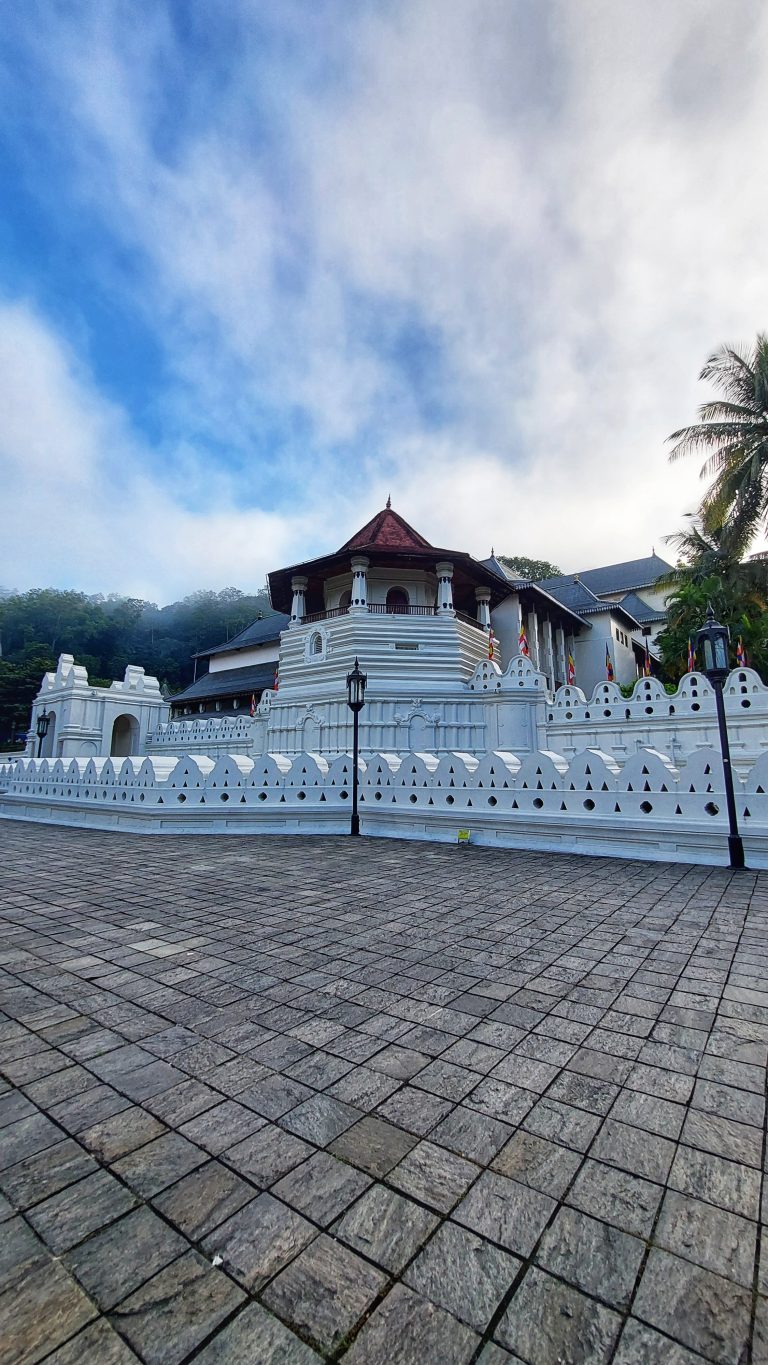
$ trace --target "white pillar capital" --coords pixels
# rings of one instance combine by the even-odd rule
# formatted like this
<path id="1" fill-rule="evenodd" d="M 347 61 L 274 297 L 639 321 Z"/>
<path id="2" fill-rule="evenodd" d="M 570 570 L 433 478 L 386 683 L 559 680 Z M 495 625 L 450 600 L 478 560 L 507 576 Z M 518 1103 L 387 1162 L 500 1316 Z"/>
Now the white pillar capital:
<path id="1" fill-rule="evenodd" d="M 475 595 L 477 606 L 477 620 L 485 629 L 489 628 L 491 623 L 490 610 L 490 590 L 486 588 L 475 587 Z"/>
<path id="2" fill-rule="evenodd" d="M 293 596 L 291 610 L 290 626 L 300 625 L 306 614 L 306 603 L 305 596 L 308 580 L 305 575 L 292 575 L 291 586 Z"/>
<path id="3" fill-rule="evenodd" d="M 440 561 L 435 565 L 438 583 L 437 590 L 437 614 L 454 614 L 452 591 L 453 563 L 448 561 Z"/>

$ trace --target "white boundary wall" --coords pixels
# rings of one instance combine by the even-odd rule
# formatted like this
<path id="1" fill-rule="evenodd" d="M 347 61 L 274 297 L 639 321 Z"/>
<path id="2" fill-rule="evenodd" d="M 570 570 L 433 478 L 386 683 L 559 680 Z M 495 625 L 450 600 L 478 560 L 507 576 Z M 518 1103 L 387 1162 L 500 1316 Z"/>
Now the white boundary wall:
<path id="1" fill-rule="evenodd" d="M 679 769 L 664 755 L 645 747 L 620 764 L 609 754 L 590 748 L 568 759 L 555 752 L 512 753 L 375 755 L 359 765 L 361 832 L 378 836 L 456 841 L 459 828 L 469 828 L 474 843 L 501 847 L 552 850 L 655 860 L 726 864 L 726 821 L 720 753 L 704 748 Z M 348 754 L 331 759 L 304 753 L 291 756 L 274 754 L 255 759 L 245 755 L 53 760 L 22 759 L 0 768 L 0 816 L 138 833 L 347 833 L 349 828 L 352 764 Z M 768 867 L 768 754 L 764 754 L 738 783 L 737 806 L 749 867 Z"/>

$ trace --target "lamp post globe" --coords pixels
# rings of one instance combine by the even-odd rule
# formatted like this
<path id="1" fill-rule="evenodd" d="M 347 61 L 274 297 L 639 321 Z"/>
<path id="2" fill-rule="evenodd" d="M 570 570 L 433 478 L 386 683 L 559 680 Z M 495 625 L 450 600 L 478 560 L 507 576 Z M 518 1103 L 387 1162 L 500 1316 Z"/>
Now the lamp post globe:
<path id="1" fill-rule="evenodd" d="M 361 670 L 356 656 L 353 669 L 346 677 L 348 705 L 353 714 L 353 762 L 352 785 L 352 807 L 350 836 L 359 836 L 360 832 L 358 809 L 358 770 L 359 748 L 359 715 L 365 703 L 365 691 L 367 683 L 367 676 Z"/>
<path id="2" fill-rule="evenodd" d="M 52 715 L 44 710 L 37 716 L 36 731 L 38 738 L 38 759 L 41 755 L 43 742 L 48 732 Z"/>
<path id="3" fill-rule="evenodd" d="M 714 689 L 723 768 L 725 791 L 729 825 L 728 843 L 730 868 L 743 871 L 745 865 L 743 842 L 738 830 L 738 825 L 729 742 L 723 694 L 723 685 L 730 671 L 728 651 L 730 636 L 729 628 L 719 623 L 710 604 L 708 608 L 706 623 L 696 634 L 696 651 L 703 664 L 702 670 Z"/>

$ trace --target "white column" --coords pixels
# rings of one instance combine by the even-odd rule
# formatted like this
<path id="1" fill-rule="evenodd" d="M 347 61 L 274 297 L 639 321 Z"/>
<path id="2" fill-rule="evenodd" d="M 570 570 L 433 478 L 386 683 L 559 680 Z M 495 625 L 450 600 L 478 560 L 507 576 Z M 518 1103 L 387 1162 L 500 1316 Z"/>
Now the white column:
<path id="1" fill-rule="evenodd" d="M 453 563 L 445 561 L 436 563 L 436 572 L 438 581 L 437 598 L 437 613 L 445 615 L 454 615 L 452 591 Z"/>
<path id="2" fill-rule="evenodd" d="M 365 556 L 353 556 L 351 560 L 352 576 L 352 587 L 350 607 L 350 612 L 368 612 L 367 589 L 367 570 L 370 560 Z"/>
<path id="3" fill-rule="evenodd" d="M 293 575 L 291 585 L 293 596 L 291 610 L 290 627 L 296 626 L 301 624 L 306 613 L 306 605 L 305 596 L 308 580 L 306 576 L 300 575 Z"/>
<path id="4" fill-rule="evenodd" d="M 563 625 L 557 626 L 558 650 L 560 661 L 560 668 L 562 683 L 567 683 L 567 656 L 565 631 Z"/>
<path id="5" fill-rule="evenodd" d="M 529 648 L 531 652 L 531 658 L 537 670 L 540 670 L 540 654 L 538 632 L 538 618 L 535 608 L 532 608 L 529 617 L 529 622 L 532 622 L 532 628 L 529 634 Z"/>
<path id="6" fill-rule="evenodd" d="M 475 594 L 477 605 L 477 620 L 487 631 L 490 627 L 491 623 L 490 608 L 490 590 L 482 588 L 475 588 Z"/>
<path id="7" fill-rule="evenodd" d="M 555 664 L 552 627 L 551 618 L 547 615 L 544 625 L 544 632 L 548 670 L 550 688 L 554 689 L 555 675 Z"/>

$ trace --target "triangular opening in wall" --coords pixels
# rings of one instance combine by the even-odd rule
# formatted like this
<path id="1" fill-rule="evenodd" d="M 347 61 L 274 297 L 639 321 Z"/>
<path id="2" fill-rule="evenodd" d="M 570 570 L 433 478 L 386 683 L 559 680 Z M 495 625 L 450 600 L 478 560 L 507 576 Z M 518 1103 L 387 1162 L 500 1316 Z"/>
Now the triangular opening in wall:
<path id="1" fill-rule="evenodd" d="M 206 801 L 204 796 L 201 796 L 200 800 L 200 804 L 206 804 Z"/>
<path id="2" fill-rule="evenodd" d="M 280 800 L 281 803 L 285 803 L 286 799 L 285 795 L 281 793 Z"/>
<path id="3" fill-rule="evenodd" d="M 585 770 L 585 774 L 589 776 L 591 776 L 591 770 L 589 766 L 590 765 L 586 765 Z"/>
<path id="4" fill-rule="evenodd" d="M 751 813 L 748 807 L 745 807 L 743 812 L 744 818 L 751 818 Z"/>
<path id="5" fill-rule="evenodd" d="M 536 790 L 540 791 L 544 789 L 543 786 L 542 782 L 539 780 L 536 785 Z"/>
<path id="6" fill-rule="evenodd" d="M 240 804 L 247 804 L 246 798 L 243 794 L 240 799 Z"/>
<path id="7" fill-rule="evenodd" d="M 164 804 L 164 800 L 161 795 L 158 799 L 158 804 Z"/>
<path id="8" fill-rule="evenodd" d="M 512 809 L 519 809 L 518 804 L 516 800 L 513 800 L 512 805 Z"/>
<path id="9" fill-rule="evenodd" d="M 756 789 L 756 794 L 765 794 L 763 789 L 762 786 L 758 785 Z"/>
<path id="10" fill-rule="evenodd" d="M 504 781 L 503 785 L 503 789 L 509 789 L 509 785 L 507 781 Z"/>
<path id="11" fill-rule="evenodd" d="M 467 802 L 467 806 L 471 808 L 472 804 L 471 798 L 468 798 Z"/>
<path id="12" fill-rule="evenodd" d="M 589 791 L 593 790 L 592 783 L 588 781 L 585 788 L 588 792 Z"/>
<path id="13" fill-rule="evenodd" d="M 629 783 L 627 787 L 627 792 L 632 792 L 634 789 L 631 783 Z"/>
<path id="14" fill-rule="evenodd" d="M 609 789 L 606 783 L 604 782 L 601 787 L 600 790 L 606 793 Z"/>
<path id="15" fill-rule="evenodd" d="M 648 782 L 646 781 L 643 785 L 643 786 L 642 790 L 646 792 L 650 792 L 651 788 Z M 644 769 L 644 771 L 648 771 L 646 770 Z"/>
<path id="16" fill-rule="evenodd" d="M 430 797 L 428 801 L 428 805 L 431 806 L 435 805 L 434 804 L 434 802 L 432 798 Z"/>
<path id="17" fill-rule="evenodd" d="M 676 815 L 682 815 L 682 811 L 680 806 L 679 803 L 676 807 L 675 812 Z"/>
<path id="18" fill-rule="evenodd" d="M 621 813 L 621 808 L 618 802 L 616 802 L 615 805 L 614 809 L 614 813 Z"/>
<path id="19" fill-rule="evenodd" d="M 561 811 L 566 811 L 567 809 L 566 803 L 563 801 L 560 806 Z"/>
<path id="20" fill-rule="evenodd" d="M 319 798 L 321 802 L 325 802 L 326 798 L 325 793 L 321 793 L 320 798 Z"/>

